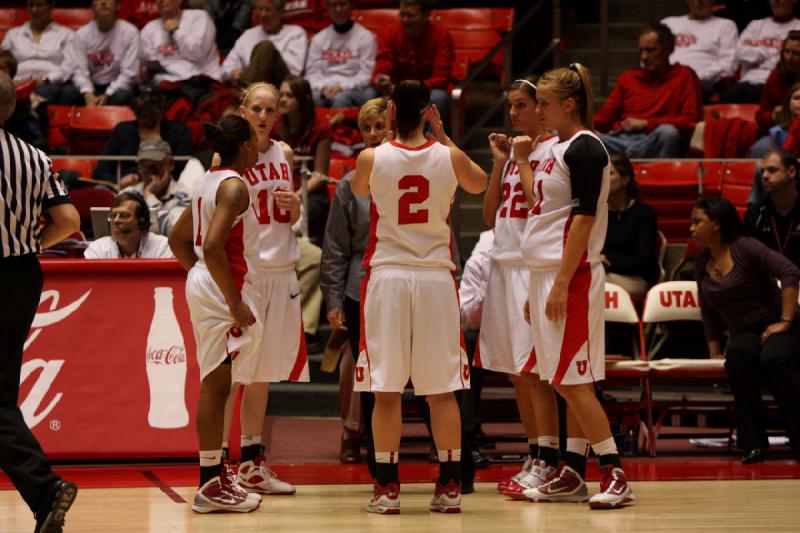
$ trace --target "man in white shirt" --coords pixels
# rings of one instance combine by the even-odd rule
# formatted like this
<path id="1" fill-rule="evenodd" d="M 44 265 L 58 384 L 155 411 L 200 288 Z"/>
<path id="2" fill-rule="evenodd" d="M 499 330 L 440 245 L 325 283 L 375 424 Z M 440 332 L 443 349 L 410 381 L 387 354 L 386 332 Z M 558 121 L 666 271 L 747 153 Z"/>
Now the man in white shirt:
<path id="1" fill-rule="evenodd" d="M 121 192 L 112 204 L 108 219 L 110 226 L 111 235 L 93 241 L 84 252 L 84 258 L 89 259 L 148 258 L 173 258 L 172 254 L 168 244 L 168 239 L 164 236 L 150 233 L 148 229 L 150 224 L 148 207 L 141 195 L 134 192 Z"/>
<path id="2" fill-rule="evenodd" d="M 133 89 L 138 82 L 139 70 L 139 30 L 126 20 L 118 20 L 119 0 L 92 0 L 94 20 L 76 31 L 71 44 L 66 51 L 66 72 L 72 74 L 72 83 L 65 85 L 62 91 L 69 94 L 67 104 L 92 107 L 98 105 L 128 105 L 133 95 Z"/>
<path id="3" fill-rule="evenodd" d="M 137 156 L 138 170 L 141 181 L 121 192 L 135 192 L 143 196 L 149 209 L 155 209 L 157 217 L 157 225 L 158 233 L 168 236 L 172 228 L 184 210 L 191 202 L 191 191 L 188 191 L 178 182 L 172 176 L 175 165 L 171 152 L 170 146 L 166 141 L 159 139 L 151 139 L 140 142 Z"/>
<path id="4" fill-rule="evenodd" d="M 671 29 L 676 38 L 675 49 L 670 57 L 670 64 L 680 63 L 693 69 L 700 79 L 703 92 L 703 99 L 706 104 L 715 92 L 714 86 L 723 78 L 732 78 L 736 73 L 736 44 L 738 37 L 738 31 L 734 22 L 728 19 L 712 16 L 714 0 L 687 0 L 689 15 L 666 17 L 661 22 Z"/>
<path id="5" fill-rule="evenodd" d="M 66 75 L 61 66 L 65 59 L 64 52 L 73 38 L 72 30 L 52 21 L 51 14 L 55 0 L 28 0 L 28 8 L 30 20 L 19 26 L 9 29 L 0 45 L 0 47 L 10 51 L 18 62 L 18 69 L 14 81 L 34 80 L 36 84 L 36 94 L 50 103 L 60 103 L 60 90 Z"/>
<path id="6" fill-rule="evenodd" d="M 722 103 L 759 103 L 763 87 L 770 72 L 778 63 L 782 45 L 789 31 L 800 29 L 800 20 L 794 17 L 795 0 L 770 0 L 772 17 L 754 20 L 748 24 L 740 36 L 736 48 L 737 63 L 740 68 L 740 81 L 723 91 L 721 98 Z"/>
<path id="7" fill-rule="evenodd" d="M 495 235 L 492 229 L 481 233 L 477 242 L 465 264 L 459 289 L 459 296 L 462 325 L 465 330 L 479 330 L 481 325 L 482 309 L 491 266 L 491 252 Z"/>
<path id="8" fill-rule="evenodd" d="M 315 35 L 311 40 L 306 67 L 306 79 L 311 85 L 315 104 L 322 107 L 351 107 L 360 106 L 367 100 L 374 97 L 376 93 L 371 86 L 371 78 L 375 63 L 377 42 L 372 32 L 352 20 L 352 0 L 326 0 L 332 24 Z"/>
<path id="9" fill-rule="evenodd" d="M 244 85 L 260 81 L 267 81 L 278 87 L 288 74 L 302 75 L 308 46 L 308 38 L 304 29 L 300 26 L 284 24 L 282 17 L 285 0 L 258 0 L 253 4 L 261 25 L 246 30 L 237 41 L 222 65 L 225 79 Z"/>

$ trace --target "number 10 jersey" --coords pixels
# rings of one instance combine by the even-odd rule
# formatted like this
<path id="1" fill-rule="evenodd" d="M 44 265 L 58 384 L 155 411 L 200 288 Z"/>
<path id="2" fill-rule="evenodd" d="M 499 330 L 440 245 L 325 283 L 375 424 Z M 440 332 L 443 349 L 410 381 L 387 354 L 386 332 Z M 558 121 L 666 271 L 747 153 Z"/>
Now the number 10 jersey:
<path id="1" fill-rule="evenodd" d="M 375 149 L 373 167 L 369 182 L 371 196 L 370 219 L 370 237 L 363 264 L 365 268 L 387 265 L 400 265 L 420 267 L 456 269 L 452 257 L 452 236 L 449 224 L 450 211 L 458 183 L 452 163 L 450 148 L 432 140 L 416 148 L 410 148 L 394 141 L 382 145 Z"/>

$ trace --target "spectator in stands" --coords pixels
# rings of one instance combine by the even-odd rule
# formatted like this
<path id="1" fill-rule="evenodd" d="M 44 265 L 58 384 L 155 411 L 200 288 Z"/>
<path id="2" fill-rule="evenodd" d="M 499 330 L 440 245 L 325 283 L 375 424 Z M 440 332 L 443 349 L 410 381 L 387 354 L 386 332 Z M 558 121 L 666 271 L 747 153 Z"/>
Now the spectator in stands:
<path id="1" fill-rule="evenodd" d="M 789 90 L 794 83 L 800 80 L 800 31 L 791 30 L 782 46 L 778 65 L 770 72 L 761 94 L 759 109 L 756 116 L 760 134 L 764 135 L 751 147 L 750 156 L 757 159 L 762 157 L 774 146 L 780 147 L 780 144 L 774 144 L 775 140 L 772 136 L 773 131 L 771 129 L 775 124 L 786 121 L 788 111 L 785 105 Z"/>
<path id="2" fill-rule="evenodd" d="M 657 252 L 657 245 L 659 240 L 656 215 L 652 208 L 638 200 L 639 188 L 634 176 L 633 166 L 627 156 L 616 154 L 611 157 L 611 179 L 608 200 L 608 229 L 601 259 L 606 271 L 606 281 L 622 286 L 630 295 L 643 296 L 650 286 L 658 282 L 660 274 Z"/>
<path id="3" fill-rule="evenodd" d="M 327 119 L 317 116 L 309 83 L 301 77 L 290 75 L 279 87 L 279 110 L 281 114 L 279 129 L 280 139 L 290 145 L 295 155 L 294 190 L 300 190 L 301 180 L 299 157 L 311 157 L 312 161 L 306 167 L 311 170 L 307 180 L 308 202 L 306 212 L 310 238 L 317 246 L 321 247 L 329 199 L 324 182 L 329 168 L 331 145 L 330 129 Z"/>
<path id="4" fill-rule="evenodd" d="M 737 446 L 745 451 L 742 463 L 761 462 L 769 445 L 766 431 L 761 383 L 762 379 L 768 384 L 784 420 L 793 453 L 800 460 L 800 329 L 797 314 L 800 270 L 787 258 L 755 239 L 740 236 L 741 224 L 736 208 L 725 198 L 700 199 L 693 211 L 691 233 L 700 250 L 696 257 L 695 271 L 706 338 L 711 358 L 726 358 L 725 365 L 734 395 L 737 427 Z M 721 346 L 725 329 L 731 333 L 724 351 Z M 781 284 L 780 290 L 775 282 L 777 278 Z"/>
<path id="5" fill-rule="evenodd" d="M 139 32 L 131 23 L 117 18 L 119 7 L 119 0 L 92 0 L 94 20 L 76 31 L 71 43 L 66 52 L 66 71 L 71 74 L 72 82 L 62 87 L 62 99 L 65 104 L 91 107 L 98 105 L 128 105 L 138 84 L 139 68 Z"/>
<path id="6" fill-rule="evenodd" d="M 793 153 L 775 148 L 764 157 L 761 167 L 761 180 L 766 196 L 760 204 L 749 208 L 744 218 L 744 233 L 759 240 L 767 246 L 790 259 L 796 266 L 800 267 L 800 219 L 798 207 L 798 179 L 800 168 L 797 157 Z"/>
<path id="7" fill-rule="evenodd" d="M 668 158 L 678 156 L 682 138 L 687 140 L 695 124 L 701 117 L 700 86 L 696 74 L 689 68 L 680 64 L 670 65 L 669 58 L 674 48 L 675 39 L 670 29 L 662 23 L 645 26 L 639 33 L 639 44 L 641 68 L 624 71 L 619 77 L 610 95 L 602 107 L 594 116 L 595 128 L 601 133 L 600 137 L 610 152 L 624 154 L 631 158 Z"/>
<path id="8" fill-rule="evenodd" d="M 136 191 L 143 196 L 149 208 L 156 210 L 158 231 L 161 235 L 168 236 L 184 209 L 191 203 L 191 191 L 186 191 L 173 175 L 175 167 L 169 144 L 165 141 L 160 139 L 143 140 L 140 144 L 137 155 L 138 173 L 141 179 L 138 183 L 123 190 L 123 192 Z"/>
<path id="9" fill-rule="evenodd" d="M 48 102 L 59 103 L 61 87 L 66 75 L 61 66 L 65 58 L 64 54 L 73 37 L 73 31 L 51 20 L 51 15 L 55 0 L 28 0 L 27 4 L 30 20 L 17 27 L 9 29 L 0 45 L 0 47 L 10 51 L 19 63 L 15 81 L 35 80 L 36 94 Z"/>
<path id="10" fill-rule="evenodd" d="M 121 155 L 132 156 L 137 154 L 141 140 L 162 139 L 168 143 L 172 154 L 177 156 L 192 155 L 193 151 L 190 131 L 185 125 L 164 119 L 164 96 L 155 91 L 145 91 L 133 101 L 132 107 L 137 120 L 121 122 L 114 127 L 102 151 L 102 155 Z M 136 161 L 120 161 L 119 166 L 119 186 L 124 188 L 140 182 Z M 94 179 L 117 183 L 118 177 L 117 171 L 118 161 L 99 161 L 93 175 Z M 175 173 L 179 175 L 185 166 L 185 161 L 175 162 Z"/>
<path id="11" fill-rule="evenodd" d="M 246 30 L 252 26 L 252 0 L 198 0 L 199 8 L 205 9 L 209 14 L 214 22 L 217 29 L 216 41 L 218 49 L 221 55 L 226 56 L 233 47 L 236 41 L 242 34 Z"/>
<path id="12" fill-rule="evenodd" d="M 159 18 L 158 0 L 120 0 L 120 10 L 119 17 L 132 23 L 141 30 L 146 24 L 155 19 Z"/>
<path id="13" fill-rule="evenodd" d="M 444 117 L 449 109 L 449 94 L 453 61 L 453 46 L 448 29 L 438 23 L 429 21 L 431 6 L 428 0 L 400 0 L 399 21 L 395 24 L 386 28 L 380 35 L 375 69 L 372 80 L 373 84 L 379 95 L 386 96 L 390 94 L 395 83 L 403 80 L 414 79 L 422 80 L 431 90 L 431 101 Z"/>
<path id="14" fill-rule="evenodd" d="M 216 43 L 216 27 L 206 11 L 193 9 L 185 10 L 181 8 L 182 0 L 160 0 L 158 4 L 159 8 L 160 18 L 151 21 L 140 32 L 141 76 L 143 82 L 150 83 L 164 91 L 176 92 L 187 99 L 193 109 L 208 96 L 214 81 L 221 81 L 222 75 Z"/>
<path id="15" fill-rule="evenodd" d="M 108 218 L 111 235 L 103 237 L 92 242 L 84 252 L 84 258 L 89 259 L 148 258 L 173 258 L 166 236 L 149 233 L 150 219 L 149 209 L 143 197 L 135 192 L 121 192 L 112 203 Z"/>
<path id="16" fill-rule="evenodd" d="M 237 41 L 222 66 L 225 78 L 239 84 L 246 85 L 261 81 L 270 83 L 278 87 L 288 75 L 302 75 L 308 46 L 308 38 L 304 29 L 300 26 L 284 24 L 282 16 L 285 2 L 281 0 L 256 0 L 255 7 L 261 25 L 246 30 Z"/>
<path id="17" fill-rule="evenodd" d="M 17 83 L 17 101 L 12 114 L 3 125 L 3 129 L 42 150 L 48 152 L 47 140 L 44 131 L 46 124 L 41 118 L 37 118 L 32 113 L 29 99 L 20 99 L 19 88 Z M 7 73 L 12 80 L 15 76 L 17 71 L 17 61 L 11 52 L 0 48 L 0 71 Z"/>
<path id="18" fill-rule="evenodd" d="M 377 43 L 373 33 L 351 19 L 352 0 L 327 0 L 332 24 L 313 37 L 310 46 L 306 70 L 306 78 L 312 88 L 315 104 L 322 107 L 348 107 L 359 106 L 375 95 L 370 82 L 375 63 Z"/>
<path id="19" fill-rule="evenodd" d="M 800 153 L 800 122 L 796 121 L 800 113 L 800 81 L 793 84 L 786 93 L 783 101 L 780 106 L 780 110 L 775 115 L 777 124 L 769 128 L 769 142 L 770 149 L 775 148 L 782 148 L 791 152 Z"/>
<path id="20" fill-rule="evenodd" d="M 370 198 L 353 195 L 349 180 L 354 172 L 349 172 L 337 185 L 326 224 L 324 244 L 322 252 L 320 286 L 325 297 L 328 321 L 333 328 L 346 330 L 353 356 L 356 362 L 359 354 L 360 324 L 360 288 L 364 273 L 361 265 L 368 242 Z M 358 122 L 365 148 L 378 147 L 384 139 L 388 128 L 387 103 L 380 97 L 366 102 L 359 111 Z M 371 476 L 376 478 L 374 451 L 371 428 L 371 418 L 374 405 L 374 394 L 363 391 L 361 399 L 365 435 L 368 439 L 367 463 Z M 355 457 L 360 457 L 360 436 L 351 428 L 344 428 L 342 438 L 340 457 L 343 463 L 354 462 Z"/>
<path id="21" fill-rule="evenodd" d="M 717 90 L 716 86 L 722 78 L 732 78 L 736 72 L 736 61 L 735 48 L 738 37 L 738 31 L 734 22 L 728 19 L 712 16 L 715 0 L 688 0 L 689 15 L 665 17 L 661 22 L 670 28 L 675 37 L 675 49 L 670 57 L 671 64 L 681 64 L 692 68 L 700 79 L 704 103 L 708 103 Z"/>
<path id="22" fill-rule="evenodd" d="M 740 71 L 739 81 L 722 92 L 720 100 L 724 103 L 758 103 L 761 99 L 762 91 L 771 71 L 777 64 L 780 58 L 780 50 L 790 30 L 800 30 L 800 20 L 796 19 L 793 12 L 797 0 L 769 0 L 772 11 L 771 17 L 751 21 L 740 35 L 736 48 L 736 58 Z"/>

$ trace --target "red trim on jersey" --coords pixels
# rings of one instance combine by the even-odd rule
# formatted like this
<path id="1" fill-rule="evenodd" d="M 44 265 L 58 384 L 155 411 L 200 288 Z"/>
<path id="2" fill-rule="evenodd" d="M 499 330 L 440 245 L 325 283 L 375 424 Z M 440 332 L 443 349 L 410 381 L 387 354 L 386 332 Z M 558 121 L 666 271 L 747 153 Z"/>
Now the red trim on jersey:
<path id="1" fill-rule="evenodd" d="M 244 221 L 240 219 L 231 229 L 228 239 L 225 244 L 225 251 L 229 263 L 232 279 L 237 291 L 241 292 L 243 286 L 244 278 L 248 271 L 247 264 L 244 254 Z"/>
<path id="2" fill-rule="evenodd" d="M 457 306 L 459 317 L 459 326 L 460 348 L 463 354 L 466 355 L 466 347 L 461 320 L 459 287 L 455 277 L 455 273 L 451 272 L 454 284 Z M 461 382 L 462 388 L 466 388 L 465 381 L 465 374 L 463 365 L 466 365 L 468 371 L 469 363 L 467 358 L 465 362 L 465 356 L 464 358 L 460 352 L 459 363 L 459 367 L 458 371 Z"/>
<path id="3" fill-rule="evenodd" d="M 305 337 L 303 321 L 301 313 L 300 343 L 294 365 L 288 379 L 290 381 L 298 381 L 306 364 L 308 359 L 306 342 Z"/>
<path id="4" fill-rule="evenodd" d="M 390 141 L 390 144 L 395 147 L 410 151 L 418 151 L 423 150 L 431 146 L 438 141 L 434 139 L 430 139 L 425 143 L 417 147 L 411 147 L 402 144 L 394 140 Z"/>
<path id="5" fill-rule="evenodd" d="M 370 195 L 370 227 L 368 244 L 364 254 L 364 258 L 362 262 L 362 267 L 368 269 L 370 268 L 371 260 L 376 248 L 377 243 L 376 228 L 379 220 L 379 216 L 375 205 Z"/>
<path id="6" fill-rule="evenodd" d="M 538 141 L 541 143 L 549 140 L 558 136 L 554 134 L 552 134 Z"/>
<path id="7" fill-rule="evenodd" d="M 574 359 L 584 344 L 588 344 L 589 336 L 589 291 L 591 284 L 591 267 L 589 263 L 582 262 L 571 279 L 568 289 L 567 313 L 558 366 L 552 381 L 553 384 L 560 384 Z"/>
<path id="8" fill-rule="evenodd" d="M 371 366 L 368 353 L 365 328 L 365 313 L 364 313 L 366 302 L 367 288 L 371 274 L 371 269 L 367 267 L 365 275 L 361 283 L 360 292 L 360 324 L 359 355 L 363 351 L 367 360 L 368 372 L 370 376 L 370 390 L 372 385 Z"/>
<path id="9" fill-rule="evenodd" d="M 478 368 L 483 368 L 483 366 L 480 355 L 480 333 L 479 331 L 478 343 L 477 341 L 473 356 L 473 367 Z"/>
<path id="10" fill-rule="evenodd" d="M 530 354 L 528 359 L 521 371 L 521 373 L 531 373 L 533 369 L 537 362 L 537 358 L 535 348 L 535 346 L 532 346 Z"/>

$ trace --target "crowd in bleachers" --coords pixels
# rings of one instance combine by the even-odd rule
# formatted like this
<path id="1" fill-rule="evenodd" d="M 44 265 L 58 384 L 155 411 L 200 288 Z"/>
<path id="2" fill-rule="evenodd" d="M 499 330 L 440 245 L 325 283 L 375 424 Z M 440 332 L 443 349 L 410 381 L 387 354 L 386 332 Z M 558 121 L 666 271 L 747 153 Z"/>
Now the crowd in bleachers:
<path id="1" fill-rule="evenodd" d="M 420 78 L 432 89 L 431 100 L 445 117 L 450 111 L 450 91 L 475 54 L 485 54 L 498 40 L 497 34 L 476 52 L 460 42 L 467 39 L 420 0 L 399 0 L 399 10 L 377 11 L 369 21 L 353 14 L 355 7 L 397 7 L 397 2 L 245 0 L 93 0 L 91 9 L 57 10 L 53 0 L 27 0 L 27 10 L 0 8 L 0 67 L 16 80 L 19 106 L 5 128 L 47 151 L 137 157 L 122 161 L 102 160 L 76 171 L 74 195 L 91 179 L 120 191 L 118 198 L 105 198 L 112 235 L 96 241 L 85 251 L 86 258 L 159 257 L 170 254 L 162 241 L 189 200 L 194 183 L 211 164 L 211 154 L 202 134 L 202 123 L 237 110 L 242 88 L 260 81 L 277 86 L 279 119 L 272 135 L 287 142 L 303 163 L 295 165 L 294 188 L 307 190 L 303 222 L 311 240 L 301 239 L 300 281 L 303 288 L 306 332 L 315 333 L 322 303 L 319 281 L 321 256 L 352 262 L 332 247 L 341 246 L 357 257 L 365 233 L 354 221 L 358 207 L 344 187 L 325 186 L 330 177 L 340 179 L 352 166 L 356 152 L 382 135 L 373 133 L 383 112 L 375 111 L 375 97 L 388 95 L 395 81 Z M 661 261 L 667 238 L 685 241 L 689 235 L 689 216 L 698 194 L 731 198 L 745 221 L 743 231 L 798 264 L 800 252 L 796 180 L 800 147 L 800 21 L 794 15 L 796 0 L 771 0 L 772 17 L 751 21 L 739 35 L 734 22 L 715 15 L 713 0 L 689 1 L 689 13 L 643 27 L 638 38 L 641 66 L 621 73 L 605 103 L 594 115 L 594 124 L 612 157 L 609 228 L 603 258 L 609 280 L 638 298 L 666 276 Z M 330 323 L 354 323 L 358 304 L 351 278 L 330 296 L 332 272 L 322 272 Z M 688 155 L 762 158 L 764 163 L 630 162 L 634 159 L 682 158 Z M 113 120 L 92 138 L 92 126 L 80 127 L 96 107 Z M 337 210 L 331 217 L 352 233 L 342 244 L 331 238 L 330 202 Z M 357 444 L 352 423 L 343 435 L 343 456 Z M 372 115 L 356 119 L 358 107 L 365 104 Z"/>

